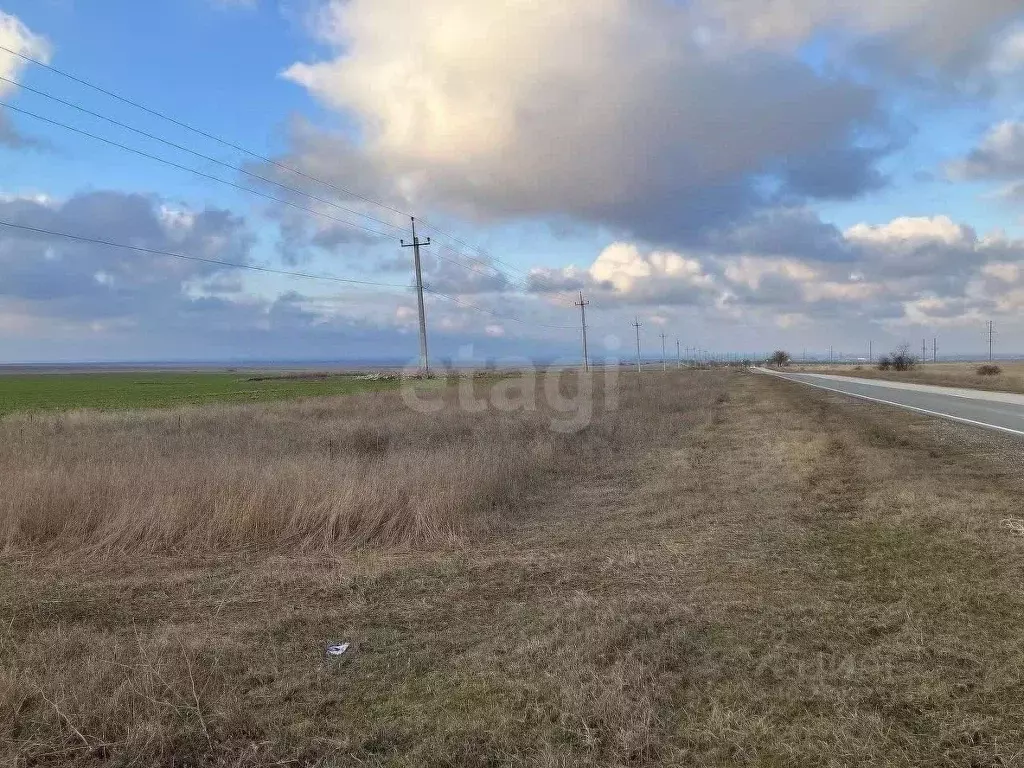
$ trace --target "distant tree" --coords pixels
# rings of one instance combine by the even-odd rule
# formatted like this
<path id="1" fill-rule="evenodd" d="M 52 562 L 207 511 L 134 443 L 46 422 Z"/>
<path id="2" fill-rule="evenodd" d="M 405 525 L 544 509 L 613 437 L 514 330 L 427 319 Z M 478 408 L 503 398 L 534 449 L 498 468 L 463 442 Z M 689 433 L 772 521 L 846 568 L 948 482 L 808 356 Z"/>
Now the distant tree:
<path id="1" fill-rule="evenodd" d="M 879 358 L 878 365 L 878 369 L 882 371 L 888 371 L 892 369 L 892 361 L 890 355 L 883 355 Z"/>
<path id="2" fill-rule="evenodd" d="M 894 370 L 902 372 L 913 370 L 919 361 L 910 350 L 909 345 L 902 345 L 895 351 L 889 355 L 891 366 Z"/>
<path id="3" fill-rule="evenodd" d="M 785 367 L 789 365 L 791 361 L 791 357 L 789 353 L 783 350 L 777 350 L 768 358 L 768 364 L 777 367 Z"/>

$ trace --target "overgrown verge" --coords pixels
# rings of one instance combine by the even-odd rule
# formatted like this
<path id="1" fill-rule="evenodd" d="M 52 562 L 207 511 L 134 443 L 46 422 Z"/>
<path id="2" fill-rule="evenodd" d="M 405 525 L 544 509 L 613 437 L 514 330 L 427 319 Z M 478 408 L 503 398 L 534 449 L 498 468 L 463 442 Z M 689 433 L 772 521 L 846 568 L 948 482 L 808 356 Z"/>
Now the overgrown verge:
<path id="1" fill-rule="evenodd" d="M 399 393 L 380 393 L 288 404 L 216 407 L 120 414 L 89 412 L 10 417 L 0 421 L 0 472 L 5 482 L 0 502 L 0 538 L 8 551 L 42 547 L 120 552 L 326 551 L 353 546 L 417 546 L 446 541 L 499 524 L 543 484 L 560 476 L 578 476 L 604 455 L 643 451 L 651 439 L 671 433 L 677 421 L 675 376 L 650 377 L 641 393 L 600 376 L 582 379 L 567 371 L 556 380 L 473 380 L 436 392 L 421 393 L 407 403 Z"/>
<path id="2" fill-rule="evenodd" d="M 1001 366 L 977 365 L 969 363 L 926 363 L 902 371 L 891 368 L 880 370 L 874 366 L 801 366 L 795 370 L 802 372 L 848 376 L 938 386 L 944 386 L 1024 394 L 1024 364 L 1008 363 Z"/>

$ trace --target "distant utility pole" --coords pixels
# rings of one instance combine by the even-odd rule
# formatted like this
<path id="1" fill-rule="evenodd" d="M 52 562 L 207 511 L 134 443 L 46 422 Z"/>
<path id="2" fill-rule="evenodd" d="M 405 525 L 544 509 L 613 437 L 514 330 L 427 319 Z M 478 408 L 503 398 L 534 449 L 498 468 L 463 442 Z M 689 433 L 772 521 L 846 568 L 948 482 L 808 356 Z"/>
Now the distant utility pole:
<path id="1" fill-rule="evenodd" d="M 873 360 L 873 341 L 869 340 L 869 352 L 868 361 L 870 364 Z"/>
<path id="2" fill-rule="evenodd" d="M 933 363 L 937 363 L 937 337 L 933 337 Z"/>
<path id="3" fill-rule="evenodd" d="M 994 328 L 994 321 L 988 321 L 988 340 L 989 352 L 988 356 L 989 362 L 993 362 L 993 350 Z"/>
<path id="4" fill-rule="evenodd" d="M 589 372 L 589 364 L 587 340 L 587 330 L 585 309 L 589 305 L 589 301 L 585 301 L 581 290 L 579 301 L 575 305 L 579 307 L 581 311 L 582 335 L 583 355 L 585 371 Z"/>
<path id="5" fill-rule="evenodd" d="M 834 358 L 833 348 L 830 344 L 829 351 L 829 359 L 830 365 L 833 364 Z"/>
<path id="6" fill-rule="evenodd" d="M 637 369 L 638 374 L 641 373 L 641 352 L 639 330 L 642 325 L 637 317 L 633 325 L 636 331 Z"/>
<path id="7" fill-rule="evenodd" d="M 662 342 L 662 352 L 663 350 L 662 358 L 663 372 L 667 372 L 666 349 L 666 335 L 663 331 L 660 335 Z"/>
<path id="8" fill-rule="evenodd" d="M 412 247 L 414 251 L 415 272 L 417 291 L 420 338 L 420 365 L 421 373 L 429 374 L 429 365 L 422 278 L 420 246 L 430 246 L 431 242 L 429 236 L 425 241 L 421 241 L 417 238 L 415 224 L 415 217 L 411 217 L 412 231 L 412 242 L 407 244 L 403 238 L 401 242 L 402 247 Z"/>
<path id="9" fill-rule="evenodd" d="M 682 369 L 682 355 L 680 341 L 677 337 L 676 343 L 677 347 L 677 367 Z"/>
<path id="10" fill-rule="evenodd" d="M 922 361 L 927 361 L 927 354 L 926 339 L 922 339 Z"/>

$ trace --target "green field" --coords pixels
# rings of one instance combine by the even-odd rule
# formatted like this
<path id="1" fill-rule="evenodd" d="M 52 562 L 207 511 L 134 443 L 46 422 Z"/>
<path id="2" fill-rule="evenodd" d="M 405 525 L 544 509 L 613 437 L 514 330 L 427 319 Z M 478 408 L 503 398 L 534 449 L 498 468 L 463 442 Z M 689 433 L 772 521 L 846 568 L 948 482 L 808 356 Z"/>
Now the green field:
<path id="1" fill-rule="evenodd" d="M 137 372 L 133 373 L 107 373 L 20 375 L 0 376 L 0 416 L 21 411 L 52 410 L 68 410 L 84 408 L 111 410 L 170 407 L 184 405 L 251 402 L 346 394 L 397 388 L 400 382 L 393 380 L 362 380 L 353 375 L 333 375 L 317 378 L 269 378 L 254 381 L 261 376 L 254 373 Z"/>

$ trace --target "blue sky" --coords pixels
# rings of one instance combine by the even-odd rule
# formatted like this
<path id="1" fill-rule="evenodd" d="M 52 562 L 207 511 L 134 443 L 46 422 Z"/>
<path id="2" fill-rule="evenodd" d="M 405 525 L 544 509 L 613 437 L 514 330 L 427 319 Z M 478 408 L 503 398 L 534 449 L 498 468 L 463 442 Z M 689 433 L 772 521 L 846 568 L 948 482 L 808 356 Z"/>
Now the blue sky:
<path id="1" fill-rule="evenodd" d="M 1024 195 L 1011 192 L 1024 174 L 1024 131 L 1018 106 L 1024 79 L 1024 13 L 1013 0 L 995 0 L 975 8 L 953 0 L 927 0 L 917 14 L 879 0 L 695 1 L 691 3 L 572 0 L 536 8 L 465 0 L 222 0 L 136 1 L 0 0 L 2 43 L 276 161 L 264 163 L 0 52 L 0 75 L 298 189 L 293 193 L 167 147 L 0 81 L 2 101 L 291 202 L 282 206 L 0 108 L 0 220 L 151 248 L 288 270 L 409 286 L 409 254 L 393 239 L 370 240 L 329 217 L 380 227 L 346 208 L 404 227 L 409 212 L 436 226 L 425 260 L 431 296 L 428 309 L 433 346 L 441 356 L 571 356 L 579 345 L 572 299 L 582 289 L 590 298 L 593 333 L 610 353 L 638 316 L 654 342 L 661 330 L 688 346 L 732 350 L 879 348 L 938 334 L 948 352 L 971 353 L 985 320 L 995 319 L 1010 352 L 1024 328 Z M 296 279 L 200 265 L 183 270 L 146 255 L 0 230 L 0 361 L 271 358 L 411 358 L 417 352 L 411 291 Z M 324 185 L 280 170 L 298 168 Z"/>

